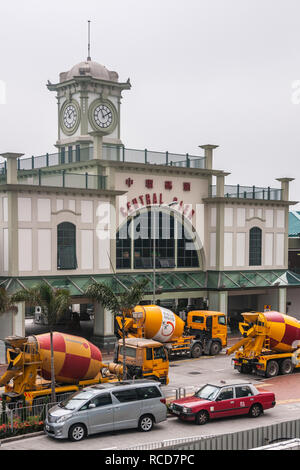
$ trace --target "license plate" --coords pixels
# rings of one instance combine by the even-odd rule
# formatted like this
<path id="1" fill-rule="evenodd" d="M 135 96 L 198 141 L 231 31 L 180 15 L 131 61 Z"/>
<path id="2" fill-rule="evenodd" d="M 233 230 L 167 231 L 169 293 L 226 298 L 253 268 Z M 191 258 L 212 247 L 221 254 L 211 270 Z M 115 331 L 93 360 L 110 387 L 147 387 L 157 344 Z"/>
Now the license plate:
<path id="1" fill-rule="evenodd" d="M 181 413 L 177 410 L 173 410 L 173 413 L 178 415 Z"/>

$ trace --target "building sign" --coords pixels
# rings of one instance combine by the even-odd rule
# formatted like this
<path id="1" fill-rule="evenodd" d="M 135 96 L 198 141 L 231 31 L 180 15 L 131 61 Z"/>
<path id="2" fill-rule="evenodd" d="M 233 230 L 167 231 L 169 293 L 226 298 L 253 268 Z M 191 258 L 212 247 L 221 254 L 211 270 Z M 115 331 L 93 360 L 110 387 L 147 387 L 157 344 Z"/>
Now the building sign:
<path id="1" fill-rule="evenodd" d="M 120 207 L 120 211 L 123 217 L 127 217 L 134 214 L 133 213 L 137 210 L 154 205 L 156 206 L 159 205 L 163 206 L 165 204 L 169 204 L 164 202 L 162 193 L 155 193 L 151 194 L 147 193 L 147 194 L 137 196 L 128 201 L 126 207 L 124 206 Z M 178 197 L 173 197 L 173 200 L 170 202 L 176 202 L 179 203 L 173 206 L 175 209 L 186 217 L 191 220 L 195 212 L 192 208 L 192 204 L 184 204 L 184 201 L 178 201 Z"/>

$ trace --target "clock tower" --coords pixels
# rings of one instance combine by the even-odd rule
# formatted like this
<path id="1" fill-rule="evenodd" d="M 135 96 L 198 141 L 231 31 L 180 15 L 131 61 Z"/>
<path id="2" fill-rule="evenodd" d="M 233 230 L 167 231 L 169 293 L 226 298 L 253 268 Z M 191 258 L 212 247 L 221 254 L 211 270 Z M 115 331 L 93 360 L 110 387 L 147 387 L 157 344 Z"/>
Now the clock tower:
<path id="1" fill-rule="evenodd" d="M 124 83 L 120 83 L 116 72 L 108 70 L 105 66 L 93 61 L 88 57 L 86 61 L 78 63 L 68 71 L 60 73 L 59 83 L 53 84 L 48 81 L 47 88 L 56 93 L 58 108 L 58 138 L 55 145 L 59 148 L 63 162 L 74 161 L 83 159 L 102 158 L 102 142 L 114 146 L 122 145 L 120 134 L 120 114 L 122 91 L 130 89 L 131 85 L 129 79 Z M 93 152 L 92 156 L 86 152 Z"/>

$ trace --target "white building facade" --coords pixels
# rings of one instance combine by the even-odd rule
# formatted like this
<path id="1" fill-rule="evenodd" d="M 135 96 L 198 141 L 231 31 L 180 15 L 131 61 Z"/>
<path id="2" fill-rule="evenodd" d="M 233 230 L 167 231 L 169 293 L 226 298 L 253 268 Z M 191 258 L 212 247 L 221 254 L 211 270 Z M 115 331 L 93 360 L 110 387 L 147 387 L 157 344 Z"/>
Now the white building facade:
<path id="1" fill-rule="evenodd" d="M 229 315 L 248 310 L 260 310 L 267 306 L 286 312 L 287 290 L 300 285 L 300 277 L 288 271 L 288 226 L 289 198 L 289 178 L 279 178 L 275 187 L 258 188 L 226 185 L 226 172 L 213 168 L 213 152 L 217 151 L 215 145 L 201 145 L 200 156 L 184 155 L 126 148 L 121 140 L 120 119 L 122 92 L 131 88 L 130 81 L 119 82 L 118 75 L 93 61 L 87 60 L 62 73 L 58 84 L 48 84 L 48 89 L 55 92 L 58 105 L 58 124 L 57 153 L 27 159 L 16 153 L 3 153 L 2 174 L 0 183 L 0 284 L 10 292 L 35 285 L 43 280 L 55 287 L 68 287 L 76 304 L 88 304 L 84 291 L 91 282 L 108 282 L 120 292 L 137 279 L 145 276 L 150 281 L 145 302 L 158 302 L 177 311 L 191 306 L 219 310 Z M 101 346 L 114 343 L 114 328 L 112 314 L 95 305 L 94 340 Z M 17 317 L 18 331 L 24 319 L 24 309 L 20 307 Z"/>

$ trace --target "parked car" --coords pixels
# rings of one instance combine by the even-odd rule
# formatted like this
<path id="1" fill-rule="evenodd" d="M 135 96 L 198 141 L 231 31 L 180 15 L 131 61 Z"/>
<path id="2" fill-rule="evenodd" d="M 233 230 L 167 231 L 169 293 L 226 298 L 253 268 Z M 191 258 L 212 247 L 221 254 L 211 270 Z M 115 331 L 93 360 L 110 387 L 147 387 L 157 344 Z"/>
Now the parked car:
<path id="1" fill-rule="evenodd" d="M 75 393 L 65 401 L 53 407 L 48 411 L 45 423 L 45 431 L 49 436 L 59 439 L 68 438 L 74 441 L 79 441 L 88 435 L 101 432 L 114 431 L 122 429 L 137 428 L 145 432 L 150 431 L 154 424 L 166 420 L 167 412 L 166 401 L 157 382 L 146 380 L 131 381 L 99 384 L 85 388 Z"/>
<path id="2" fill-rule="evenodd" d="M 264 410 L 274 407 L 276 405 L 274 392 L 258 391 L 254 385 L 249 382 L 229 381 L 219 383 L 210 383 L 203 386 L 192 396 L 179 399 L 171 402 L 169 410 L 172 414 L 184 420 L 193 421 L 197 424 L 203 425 L 210 419 L 248 414 L 252 417 L 257 417 L 261 415 Z"/>

